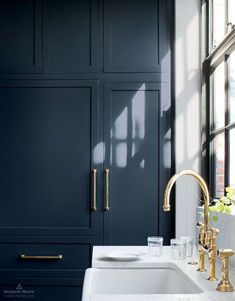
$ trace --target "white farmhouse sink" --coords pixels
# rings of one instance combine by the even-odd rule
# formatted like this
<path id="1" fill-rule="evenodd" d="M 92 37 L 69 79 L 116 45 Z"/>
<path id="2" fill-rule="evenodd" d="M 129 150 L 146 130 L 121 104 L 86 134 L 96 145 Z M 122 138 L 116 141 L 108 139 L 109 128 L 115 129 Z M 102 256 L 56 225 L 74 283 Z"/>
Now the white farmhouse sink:
<path id="1" fill-rule="evenodd" d="M 103 269 L 91 268 L 86 271 L 83 290 L 83 301 L 89 300 L 89 295 L 112 295 L 135 294 L 199 294 L 203 292 L 190 278 L 173 263 L 166 263 L 156 268 L 113 268 Z"/>

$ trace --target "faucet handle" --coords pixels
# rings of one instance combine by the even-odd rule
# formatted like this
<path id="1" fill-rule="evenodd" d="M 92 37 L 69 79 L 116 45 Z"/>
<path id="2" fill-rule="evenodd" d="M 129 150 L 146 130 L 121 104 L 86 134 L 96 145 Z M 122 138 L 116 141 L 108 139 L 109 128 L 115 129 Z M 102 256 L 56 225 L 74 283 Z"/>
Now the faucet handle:
<path id="1" fill-rule="evenodd" d="M 230 257 L 234 255 L 234 251 L 231 249 L 220 249 L 219 252 L 219 256 L 222 258 L 226 257 L 224 258 L 226 258 Z"/>
<path id="2" fill-rule="evenodd" d="M 215 228 L 211 228 L 212 233 L 217 236 L 219 233 L 219 229 Z"/>
<path id="3" fill-rule="evenodd" d="M 212 241 L 213 233 L 210 227 L 210 230 L 206 231 L 205 236 L 205 246 L 203 246 L 207 249 L 209 249 Z"/>
<path id="4" fill-rule="evenodd" d="M 219 252 L 219 257 L 221 258 L 222 262 L 222 279 L 218 285 L 216 289 L 221 292 L 230 292 L 234 290 L 233 285 L 230 283 L 229 278 L 229 257 L 233 256 L 234 255 L 234 251 L 231 249 L 220 249 Z"/>
<path id="5" fill-rule="evenodd" d="M 205 245 L 208 249 L 212 248 L 213 245 L 216 244 L 216 238 L 219 233 L 219 229 L 215 228 L 211 228 L 206 232 L 205 237 Z"/>

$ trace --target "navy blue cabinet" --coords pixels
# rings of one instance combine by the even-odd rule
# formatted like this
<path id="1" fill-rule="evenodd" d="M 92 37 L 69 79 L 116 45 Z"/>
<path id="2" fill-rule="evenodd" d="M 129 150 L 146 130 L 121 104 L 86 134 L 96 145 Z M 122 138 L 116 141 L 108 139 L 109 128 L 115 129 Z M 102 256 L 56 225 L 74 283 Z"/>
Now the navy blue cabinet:
<path id="1" fill-rule="evenodd" d="M 105 169 L 109 169 L 109 186 L 104 195 L 104 204 L 108 203 L 109 210 L 105 210 L 104 221 L 105 221 L 104 236 L 105 244 L 118 245 L 145 245 L 147 236 L 159 233 L 165 234 L 159 223 L 159 210 L 161 210 L 162 188 L 165 184 L 164 182 L 168 175 L 169 171 L 160 164 L 171 161 L 171 151 L 168 139 L 170 139 L 170 128 L 164 128 L 165 119 L 164 115 L 170 108 L 170 101 L 169 84 L 165 83 L 120 83 L 116 82 L 105 85 L 104 102 L 104 108 L 105 114 L 104 129 L 105 133 L 104 140 L 106 144 Z"/>
<path id="2" fill-rule="evenodd" d="M 0 268 L 0 282 L 3 288 L 3 293 L 4 300 L 13 294 L 14 288 L 8 289 L 2 284 L 14 283 L 15 287 L 19 285 L 30 291 L 27 287 L 33 285 L 34 299 L 41 300 L 38 296 L 42 296 L 46 291 L 42 284 L 52 286 L 45 297 L 49 299 L 53 286 L 58 286 L 57 279 L 63 288 L 58 289 L 63 297 L 68 287 L 80 294 L 83 276 L 86 268 L 90 266 L 92 247 L 94 243 L 98 243 L 98 214 L 91 210 L 94 200 L 94 191 L 92 175 L 92 170 L 100 168 L 93 163 L 93 150 L 98 140 L 98 116 L 99 108 L 98 81 L 81 81 L 75 80 L 67 82 L 51 81 L 28 81 L 18 80 L 17 82 L 7 81 L 0 81 L 0 135 L 1 139 L 0 204 L 0 247 L 1 251 Z M 30 279 L 38 279 L 34 284 Z M 75 300 L 71 293 L 71 300 Z M 20 298 L 16 293 L 15 298 Z M 41 260 L 36 256 L 42 256 Z M 10 293 L 4 293 L 7 289 Z M 18 294 L 23 293 L 19 289 Z"/>
<path id="3" fill-rule="evenodd" d="M 69 0 L 49 0 L 45 2 L 45 25 L 44 29 L 46 33 L 45 38 L 45 47 L 44 49 L 46 53 L 45 60 L 45 67 L 48 73 L 52 73 L 56 74 L 61 73 L 83 73 L 96 72 L 98 67 L 98 0 Z"/>
<path id="4" fill-rule="evenodd" d="M 98 97 L 98 81 L 71 81 L 67 82 L 49 81 L 40 82 L 36 81 L 30 82 L 17 81 L 17 84 L 10 82 L 0 82 L 0 111 L 1 161 L 0 179 L 1 183 L 0 196 L 1 200 L 0 221 L 0 233 L 5 234 L 34 235 L 97 235 L 97 215 L 91 211 L 92 193 L 93 188 L 91 172 L 95 167 L 92 160 L 92 151 L 98 140 L 98 114 L 99 110 Z"/>
<path id="5" fill-rule="evenodd" d="M 167 1 L 149 0 L 122 0 L 116 1 L 104 0 L 104 68 L 105 72 L 166 72 L 168 63 L 167 53 L 169 49 L 167 36 L 168 34 L 166 22 L 167 10 Z"/>
<path id="6" fill-rule="evenodd" d="M 42 47 L 43 43 L 42 26 L 42 0 L 0 0 L 0 35 L 1 39 L 0 58 L 0 73 L 42 73 Z"/>
<path id="7" fill-rule="evenodd" d="M 171 33 L 172 7 L 171 0 L 88 0 L 0 0 L 0 34 L 2 41 L 0 49 L 0 248 L 0 300 L 27 300 L 31 297 L 35 300 L 78 301 L 81 295 L 84 272 L 91 264 L 92 246 L 99 244 L 132 245 L 145 244 L 148 235 L 163 235 L 166 243 L 174 232 L 174 215 L 166 216 L 161 211 L 164 186 L 172 172 L 172 138 L 171 73 Z"/>

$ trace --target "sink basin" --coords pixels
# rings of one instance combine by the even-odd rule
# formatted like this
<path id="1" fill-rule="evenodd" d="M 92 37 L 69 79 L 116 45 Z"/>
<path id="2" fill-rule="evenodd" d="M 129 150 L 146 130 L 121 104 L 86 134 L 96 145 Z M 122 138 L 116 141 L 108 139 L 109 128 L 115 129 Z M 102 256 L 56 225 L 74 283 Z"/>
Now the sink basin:
<path id="1" fill-rule="evenodd" d="M 90 300 L 85 298 L 85 296 L 94 295 L 101 295 L 140 294 L 199 294 L 203 292 L 188 276 L 173 263 L 169 263 L 155 268 L 114 268 L 102 269 L 92 268 L 87 270 L 84 283 L 83 294 L 83 301 Z"/>

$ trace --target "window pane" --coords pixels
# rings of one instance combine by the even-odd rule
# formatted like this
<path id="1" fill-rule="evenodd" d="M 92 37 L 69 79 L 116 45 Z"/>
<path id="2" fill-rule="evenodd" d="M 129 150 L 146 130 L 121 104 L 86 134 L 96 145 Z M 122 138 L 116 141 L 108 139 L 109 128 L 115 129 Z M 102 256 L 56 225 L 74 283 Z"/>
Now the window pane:
<path id="1" fill-rule="evenodd" d="M 228 65 L 228 88 L 229 106 L 229 121 L 231 122 L 235 122 L 235 52 L 234 52 L 230 55 Z M 235 1 L 234 2 L 235 4 Z"/>
<path id="2" fill-rule="evenodd" d="M 228 0 L 228 22 L 230 22 L 234 24 L 235 24 L 235 1 L 233 0 Z"/>
<path id="3" fill-rule="evenodd" d="M 225 15 L 225 0 L 213 0 L 213 46 L 217 46 L 219 43 L 223 38 L 225 34 L 225 22 L 226 24 Z"/>
<path id="4" fill-rule="evenodd" d="M 225 80 L 224 67 L 224 63 L 221 63 L 216 69 L 214 72 L 213 93 L 213 99 L 212 99 L 214 106 L 214 118 L 213 122 L 214 126 L 214 130 L 224 126 L 225 124 Z"/>
<path id="5" fill-rule="evenodd" d="M 231 186 L 235 186 L 235 129 L 232 129 L 230 132 L 230 154 L 229 171 L 230 169 L 229 181 Z"/>
<path id="6" fill-rule="evenodd" d="M 220 197 L 224 195 L 224 187 L 225 173 L 224 175 L 225 169 L 225 145 L 224 134 L 220 134 L 214 138 L 214 148 L 213 152 L 214 162 L 214 169 L 213 169 L 215 180 L 215 195 L 216 197 Z"/>

